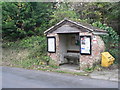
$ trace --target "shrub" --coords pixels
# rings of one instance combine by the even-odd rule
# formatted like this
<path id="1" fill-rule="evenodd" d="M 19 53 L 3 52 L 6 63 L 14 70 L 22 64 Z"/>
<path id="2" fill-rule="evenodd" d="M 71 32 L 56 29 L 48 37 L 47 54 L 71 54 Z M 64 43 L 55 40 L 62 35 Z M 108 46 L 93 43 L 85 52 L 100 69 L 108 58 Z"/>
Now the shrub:
<path id="1" fill-rule="evenodd" d="M 99 29 L 102 29 L 108 31 L 108 35 L 105 35 L 101 36 L 103 39 L 105 43 L 106 47 L 106 51 L 110 52 L 115 58 L 115 60 L 116 58 L 115 63 L 118 63 L 119 59 L 120 59 L 119 54 L 120 54 L 118 49 L 119 45 L 119 42 L 120 38 L 118 34 L 117 35 L 117 31 L 116 33 L 114 29 L 113 31 L 113 28 L 106 25 L 107 24 L 103 24 L 100 22 L 96 22 L 91 25 L 101 28 Z"/>

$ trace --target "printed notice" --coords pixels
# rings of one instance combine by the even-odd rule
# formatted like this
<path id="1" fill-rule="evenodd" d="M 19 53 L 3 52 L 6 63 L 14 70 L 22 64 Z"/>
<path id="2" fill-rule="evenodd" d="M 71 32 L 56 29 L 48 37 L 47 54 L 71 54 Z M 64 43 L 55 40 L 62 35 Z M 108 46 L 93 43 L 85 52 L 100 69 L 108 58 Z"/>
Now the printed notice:
<path id="1" fill-rule="evenodd" d="M 81 47 L 80 51 L 81 49 L 81 54 L 90 54 L 90 48 L 91 50 L 90 45 L 90 37 L 83 36 L 79 39 L 81 39 Z"/>

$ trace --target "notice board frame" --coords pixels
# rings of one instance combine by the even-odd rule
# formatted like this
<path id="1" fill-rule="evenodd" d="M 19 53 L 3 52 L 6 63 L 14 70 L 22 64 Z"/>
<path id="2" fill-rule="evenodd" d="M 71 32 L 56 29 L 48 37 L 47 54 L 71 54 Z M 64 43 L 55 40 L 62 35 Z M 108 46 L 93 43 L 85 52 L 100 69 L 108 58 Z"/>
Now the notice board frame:
<path id="1" fill-rule="evenodd" d="M 56 53 L 56 42 L 56 37 L 52 36 L 48 36 L 50 37 L 47 37 L 47 52 L 52 53 Z M 54 48 L 55 50 L 53 51 L 49 51 L 48 44 L 49 41 L 48 40 L 49 38 L 53 38 L 54 40 Z"/>
<path id="2" fill-rule="evenodd" d="M 80 54 L 83 55 L 91 55 L 92 51 L 91 38 L 91 36 L 89 35 L 81 35 L 80 38 Z M 86 37 L 90 39 L 90 47 L 89 45 L 90 49 L 90 53 L 82 53 L 81 50 L 81 38 L 84 38 L 82 37 Z"/>

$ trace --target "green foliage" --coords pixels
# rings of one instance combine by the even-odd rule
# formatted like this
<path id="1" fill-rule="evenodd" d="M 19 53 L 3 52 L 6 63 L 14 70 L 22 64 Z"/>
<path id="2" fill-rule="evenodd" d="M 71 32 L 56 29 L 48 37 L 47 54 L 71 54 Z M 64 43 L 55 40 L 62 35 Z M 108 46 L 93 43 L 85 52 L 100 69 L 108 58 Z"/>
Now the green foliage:
<path id="1" fill-rule="evenodd" d="M 106 25 L 107 24 L 103 24 L 100 22 L 96 22 L 92 24 L 92 25 L 100 28 L 104 30 L 108 31 L 108 35 L 101 36 L 103 39 L 105 43 L 106 47 L 106 51 L 110 52 L 115 58 L 116 60 L 116 62 L 118 62 L 120 58 L 119 55 L 119 49 L 118 51 L 119 45 L 119 40 L 120 38 L 118 34 L 117 35 L 117 31 L 116 33 L 114 29 L 113 31 L 113 28 Z"/>
<path id="2" fill-rule="evenodd" d="M 20 40 L 13 42 L 4 42 L 3 45 L 4 48 L 10 48 L 8 47 L 19 48 L 24 48 L 22 49 L 27 48 L 25 49 L 29 48 L 27 49 L 32 49 L 36 47 L 36 46 L 40 46 L 44 45 L 42 44 L 47 45 L 43 43 L 45 43 L 46 39 L 45 37 L 35 36 L 31 36 L 33 37 L 27 37 L 21 40 Z"/>
<path id="3" fill-rule="evenodd" d="M 50 67 L 57 69 L 60 67 L 56 65 L 51 65 L 49 64 Z"/>
<path id="4" fill-rule="evenodd" d="M 60 2 L 62 3 L 57 3 L 56 5 L 56 9 L 54 11 L 52 15 L 50 15 L 52 19 L 51 19 L 49 23 L 51 26 L 60 21 L 64 19 L 64 18 L 73 19 L 78 18 L 77 13 L 69 7 L 69 5 L 66 1 L 65 3 L 63 2 L 64 3 Z"/>
<path id="5" fill-rule="evenodd" d="M 102 3 L 96 3 L 98 2 L 94 3 L 96 2 L 87 3 L 83 3 L 79 2 L 81 3 L 71 3 L 71 5 L 79 15 L 80 18 L 84 20 L 85 19 L 87 19 L 89 23 L 96 21 L 104 21 L 105 18 L 104 17 L 107 12 L 107 8 L 112 4 L 108 2 Z"/>
<path id="6" fill-rule="evenodd" d="M 114 27 L 112 28 L 116 28 L 116 26 L 114 25 L 119 25 L 120 23 L 115 21 L 118 21 L 119 19 L 120 14 L 119 5 L 120 4 L 119 2 L 113 3 L 108 2 L 102 3 L 83 3 L 61 2 L 47 2 L 49 3 L 43 2 L 3 2 L 1 3 L 0 3 L 2 6 L 2 33 L 3 39 L 11 40 L 13 41 L 24 38 L 30 36 L 35 35 L 39 35 L 43 36 L 43 32 L 51 26 L 55 24 L 65 18 L 68 18 L 72 20 L 79 19 L 86 21 L 89 23 L 92 23 L 96 21 L 100 21 L 100 22 L 109 24 L 110 25 Z M 116 23 L 115 24 L 112 24 L 110 24 L 114 22 Z M 118 29 L 114 29 L 116 30 Z M 119 32 L 118 30 L 117 32 Z"/>
<path id="7" fill-rule="evenodd" d="M 3 48 L 7 49 L 11 48 L 9 49 L 13 50 L 11 49 L 15 50 L 11 52 L 15 52 L 10 54 L 16 54 L 16 55 L 20 54 L 20 53 L 23 49 L 24 52 L 24 49 L 28 51 L 29 52 L 24 54 L 27 54 L 23 57 L 25 58 L 22 58 L 20 56 L 16 56 L 21 58 L 18 58 L 20 60 L 16 60 L 16 58 L 12 57 L 14 58 L 10 60 L 11 65 L 14 66 L 18 66 L 26 68 L 36 68 L 40 67 L 45 68 L 49 66 L 51 68 L 58 68 L 58 67 L 54 62 L 48 55 L 47 57 L 47 50 L 46 39 L 45 37 L 35 36 L 31 36 L 33 37 L 28 37 L 18 41 L 14 42 L 9 42 L 3 43 Z M 22 55 L 23 51 L 21 54 Z"/>
<path id="8" fill-rule="evenodd" d="M 118 33 L 119 34 L 120 34 L 120 30 L 118 30 L 119 25 L 120 27 L 120 21 L 119 23 L 120 17 L 120 9 L 119 5 L 120 7 L 120 2 L 111 2 L 113 3 L 109 2 L 88 2 L 90 3 L 84 2 L 77 2 L 75 3 L 71 2 L 70 4 L 72 9 L 73 8 L 78 14 L 80 19 L 85 20 L 87 20 L 87 22 L 92 24 L 92 23 L 97 21 L 97 22 L 99 21 L 103 23 L 107 23 L 108 25 L 113 27 Z"/>
<path id="9" fill-rule="evenodd" d="M 35 36 L 31 36 L 33 37 L 28 37 L 20 41 L 19 46 L 22 48 L 31 48 L 32 49 L 38 46 L 42 46 L 43 44 L 46 45 L 45 42 L 46 44 L 45 40 L 46 42 L 46 38 L 45 37 Z"/>
<path id="10" fill-rule="evenodd" d="M 44 35 L 43 32 L 51 26 L 62 20 L 62 19 L 67 18 L 76 21 L 81 22 L 93 23 L 93 26 L 95 26 L 108 31 L 109 35 L 102 36 L 103 40 L 105 41 L 106 47 L 106 51 L 109 51 L 116 59 L 117 62 L 120 58 L 119 57 L 118 44 L 119 37 L 112 27 L 108 27 L 107 25 L 101 23 L 106 23 L 109 25 L 112 21 L 116 21 L 119 20 L 120 13 L 119 6 L 120 3 L 108 3 L 110 2 L 102 3 L 82 3 L 60 2 L 62 3 L 56 2 L 48 2 L 50 3 L 42 2 L 13 2 L 2 2 L 0 5 L 2 5 L 2 27 L 3 39 L 6 40 L 13 41 L 11 42 L 5 42 L 4 40 L 3 47 L 21 48 L 24 49 L 28 49 L 30 53 L 26 59 L 21 61 L 21 64 L 25 67 L 40 66 L 38 65 L 43 66 L 49 63 L 51 67 L 56 67 L 57 63 L 52 60 L 51 59 L 51 58 L 47 56 L 46 49 L 47 45 L 46 44 L 46 38 L 42 35 Z M 88 71 L 89 71 L 93 70 L 89 68 Z M 119 21 L 118 23 L 115 24 L 119 24 Z"/>
<path id="11" fill-rule="evenodd" d="M 35 2 L 25 2 L 27 3 L 21 2 L 6 2 L 2 3 L 2 23 L 3 35 L 3 39 L 11 40 L 13 41 L 24 38 L 28 36 L 37 35 L 43 35 L 43 31 L 47 29 L 48 27 L 48 23 L 50 19 L 49 15 L 53 12 L 52 11 L 53 3 Z"/>
<path id="12" fill-rule="evenodd" d="M 21 48 L 28 48 L 30 52 L 29 56 L 28 54 L 28 58 L 27 62 L 23 62 L 26 63 L 28 65 L 32 65 L 34 62 L 35 65 L 39 65 L 42 66 L 40 65 L 44 66 L 49 65 L 49 62 L 53 60 L 48 56 L 47 55 L 47 47 L 46 38 L 45 37 L 35 36 L 31 36 L 33 37 L 26 38 L 20 41 L 19 46 Z M 57 66 L 51 64 L 50 68 L 51 67 L 55 67 L 54 68 Z"/>
<path id="13" fill-rule="evenodd" d="M 90 67 L 92 68 L 88 68 L 84 69 L 85 72 L 89 72 L 89 73 L 94 71 L 94 67 Z"/>
<path id="14" fill-rule="evenodd" d="M 48 69 L 52 68 L 56 69 L 60 67 L 55 65 L 51 65 L 48 63 L 47 62 L 51 60 L 50 57 L 46 56 L 42 56 L 44 57 L 37 57 L 31 58 L 31 57 L 24 59 L 19 63 L 20 65 L 21 66 L 25 68 L 37 69 L 41 69 L 39 70 L 44 69 L 50 68 Z"/>

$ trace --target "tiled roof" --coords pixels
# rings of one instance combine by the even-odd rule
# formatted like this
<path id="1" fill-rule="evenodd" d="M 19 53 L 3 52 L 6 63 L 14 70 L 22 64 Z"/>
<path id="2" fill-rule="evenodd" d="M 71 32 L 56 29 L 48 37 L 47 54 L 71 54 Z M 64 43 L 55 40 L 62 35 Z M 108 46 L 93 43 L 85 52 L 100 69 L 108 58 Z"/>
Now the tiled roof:
<path id="1" fill-rule="evenodd" d="M 71 20 L 65 19 L 63 20 L 51 27 L 43 33 L 45 34 L 52 33 L 54 31 L 58 28 L 65 24 L 67 22 L 74 24 L 76 27 L 81 27 L 88 30 L 89 32 L 93 32 L 93 34 L 97 33 L 98 34 L 107 34 L 107 31 L 100 29 L 96 27 L 93 27 L 92 25 L 80 22 L 76 22 Z"/>

